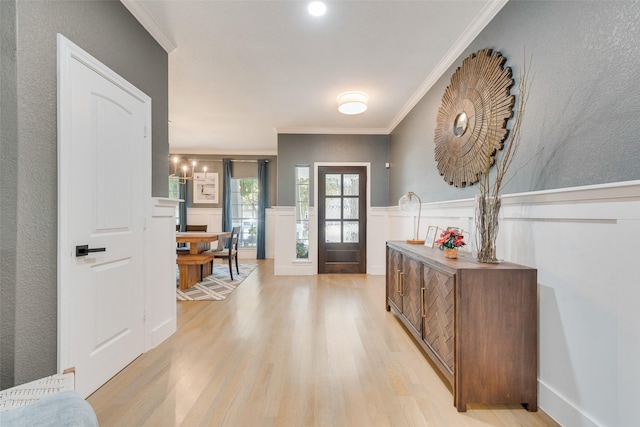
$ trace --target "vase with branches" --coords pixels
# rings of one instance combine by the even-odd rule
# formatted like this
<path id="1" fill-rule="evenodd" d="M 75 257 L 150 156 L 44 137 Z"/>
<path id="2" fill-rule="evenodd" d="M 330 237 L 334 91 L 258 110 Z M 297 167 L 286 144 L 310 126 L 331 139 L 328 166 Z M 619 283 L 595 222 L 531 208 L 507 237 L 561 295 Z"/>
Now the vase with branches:
<path id="1" fill-rule="evenodd" d="M 525 58 L 519 74 L 518 89 L 515 116 L 510 130 L 506 137 L 497 133 L 499 116 L 496 112 L 500 107 L 489 101 L 483 108 L 483 112 L 488 121 L 486 138 L 495 140 L 495 144 L 491 143 L 486 145 L 492 149 L 497 145 L 504 146 L 500 156 L 493 157 L 494 152 L 486 153 L 484 168 L 479 174 L 478 187 L 479 191 L 476 200 L 475 213 L 477 258 L 480 262 L 489 263 L 497 263 L 496 248 L 496 240 L 499 229 L 499 214 L 501 207 L 501 189 L 509 182 L 504 180 L 521 144 L 522 138 L 521 129 L 525 108 L 528 101 L 530 80 L 529 67 Z M 491 173 L 492 165 L 495 170 Z"/>

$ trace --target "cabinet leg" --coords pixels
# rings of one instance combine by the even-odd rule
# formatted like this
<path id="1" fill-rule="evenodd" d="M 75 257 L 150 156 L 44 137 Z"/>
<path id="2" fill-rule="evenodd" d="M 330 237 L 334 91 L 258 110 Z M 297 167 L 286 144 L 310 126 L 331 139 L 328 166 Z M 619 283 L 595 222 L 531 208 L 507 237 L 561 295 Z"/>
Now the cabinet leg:
<path id="1" fill-rule="evenodd" d="M 466 412 L 467 410 L 466 403 L 457 403 L 456 406 L 458 412 Z"/>
<path id="2" fill-rule="evenodd" d="M 387 303 L 386 307 L 386 311 L 390 312 L 391 310 L 390 304 L 389 306 Z"/>
<path id="3" fill-rule="evenodd" d="M 537 402 L 529 402 L 525 403 L 522 403 L 522 406 L 529 412 L 537 412 Z"/>

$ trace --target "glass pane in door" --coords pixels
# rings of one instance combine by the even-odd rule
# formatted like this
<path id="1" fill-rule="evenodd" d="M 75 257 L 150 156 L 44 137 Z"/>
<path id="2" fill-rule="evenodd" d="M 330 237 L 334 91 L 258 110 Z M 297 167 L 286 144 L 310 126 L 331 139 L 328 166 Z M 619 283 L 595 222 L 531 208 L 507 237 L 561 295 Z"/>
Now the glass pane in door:
<path id="1" fill-rule="evenodd" d="M 325 221 L 325 241 L 329 243 L 341 243 L 341 221 Z"/>
<path id="2" fill-rule="evenodd" d="M 344 179 L 343 183 L 344 187 L 344 195 L 351 196 L 359 196 L 359 174 L 344 174 Z"/>
<path id="3" fill-rule="evenodd" d="M 327 174 L 325 178 L 325 196 L 340 196 L 342 193 L 342 184 L 341 180 L 342 174 Z"/>
<path id="4" fill-rule="evenodd" d="M 334 198 L 328 196 L 325 200 L 325 219 L 341 219 L 342 199 L 338 197 Z"/>
<path id="5" fill-rule="evenodd" d="M 355 197 L 349 198 L 343 198 L 343 219 L 359 219 L 359 198 Z"/>
<path id="6" fill-rule="evenodd" d="M 343 242 L 348 243 L 357 243 L 359 240 L 359 221 L 343 221 Z"/>

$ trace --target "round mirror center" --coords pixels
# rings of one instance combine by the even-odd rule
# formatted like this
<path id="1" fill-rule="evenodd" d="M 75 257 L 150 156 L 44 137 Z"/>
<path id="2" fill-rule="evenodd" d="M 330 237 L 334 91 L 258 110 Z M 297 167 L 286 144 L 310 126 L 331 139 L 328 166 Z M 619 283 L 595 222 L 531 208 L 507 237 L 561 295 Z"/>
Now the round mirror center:
<path id="1" fill-rule="evenodd" d="M 467 128 L 468 122 L 468 118 L 467 114 L 463 111 L 456 116 L 453 125 L 453 132 L 456 137 L 461 137 L 465 132 Z"/>

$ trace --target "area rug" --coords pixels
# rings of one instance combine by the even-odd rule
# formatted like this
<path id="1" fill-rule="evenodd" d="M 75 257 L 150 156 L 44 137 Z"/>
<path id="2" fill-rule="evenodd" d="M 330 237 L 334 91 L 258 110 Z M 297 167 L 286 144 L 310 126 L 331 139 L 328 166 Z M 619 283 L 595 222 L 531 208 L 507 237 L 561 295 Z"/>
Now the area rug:
<path id="1" fill-rule="evenodd" d="M 239 264 L 240 275 L 236 271 L 233 265 L 234 281 L 230 277 L 228 264 L 218 264 L 213 267 L 212 274 L 205 278 L 204 280 L 185 290 L 176 289 L 176 296 L 178 301 L 219 301 L 223 300 L 235 290 L 242 282 L 257 266 L 257 264 Z"/>

